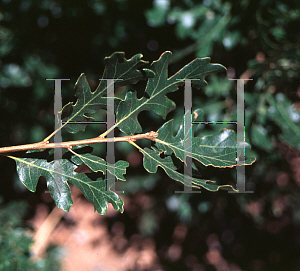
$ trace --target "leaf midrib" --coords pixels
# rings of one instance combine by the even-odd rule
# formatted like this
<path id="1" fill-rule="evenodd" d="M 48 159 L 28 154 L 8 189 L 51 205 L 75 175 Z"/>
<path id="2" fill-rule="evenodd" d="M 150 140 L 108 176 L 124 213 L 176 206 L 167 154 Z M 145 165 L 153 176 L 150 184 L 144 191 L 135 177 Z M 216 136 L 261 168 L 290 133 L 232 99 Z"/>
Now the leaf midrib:
<path id="1" fill-rule="evenodd" d="M 36 165 L 23 160 L 27 158 L 20 159 L 16 157 L 11 156 L 7 156 L 13 159 L 22 163 L 24 163 L 30 166 L 46 171 L 60 175 L 61 175 L 67 178 L 73 179 L 90 187 L 92 186 L 89 184 L 75 177 L 63 174 L 64 173 L 53 171 L 55 170 L 46 169 L 42 167 Z M 92 187 L 96 190 L 102 193 L 103 194 L 107 195 L 107 194 L 103 192 L 108 192 L 106 191 L 97 190 L 93 185 Z M 110 196 L 106 196 L 108 197 L 113 201 L 114 201 Z M 91 187 L 90 189 L 92 190 Z M 29 157 L 28 159 L 30 159 Z M 42 176 L 41 174 L 40 176 Z M 94 196 L 94 193 L 93 194 Z"/>
<path id="2" fill-rule="evenodd" d="M 85 157 L 79 154 L 75 153 L 76 156 L 80 157 L 81 160 L 87 160 L 93 163 L 94 163 L 107 166 L 109 168 L 116 168 L 120 170 L 121 172 L 122 170 L 122 168 L 118 166 L 113 165 L 109 165 L 105 160 L 103 160 L 103 164 L 102 164 L 98 161 L 93 160 L 88 158 L 89 157 Z M 100 169 L 95 172 L 100 171 L 103 173 L 106 173 L 102 170 Z M 121 174 L 123 175 L 126 174 L 126 166 L 125 168 L 125 173 Z M 98 158 L 101 159 L 103 158 Z M 122 180 L 121 178 L 120 180 Z M 82 157 L 84 158 L 81 158 Z"/>
<path id="3" fill-rule="evenodd" d="M 173 80 L 175 82 L 170 84 L 165 87 L 160 91 L 155 94 L 148 99 L 146 99 L 146 101 L 137 107 L 136 107 L 134 111 L 132 111 L 117 122 L 114 126 L 114 128 L 118 127 L 123 121 L 127 119 L 133 114 L 139 111 L 139 109 L 149 102 L 152 99 L 159 95 L 163 92 L 168 88 L 180 83 L 184 81 L 186 79 L 174 80 L 174 77 L 183 69 L 183 68 L 169 78 L 168 77 L 167 82 Z M 163 73 L 161 72 L 159 74 L 159 79 L 154 89 L 155 90 L 157 89 Z M 198 67 L 195 67 L 194 69 L 186 74 L 187 77 L 196 70 L 197 70 Z M 164 69 L 166 65 L 168 65 L 168 59 L 166 60 L 164 64 Z M 142 98 L 138 99 L 138 101 L 139 101 L 146 97 L 144 95 Z M 205 74 L 205 72 L 202 72 L 202 74 Z M 163 69 L 161 70 L 162 71 Z"/>
<path id="4" fill-rule="evenodd" d="M 193 156 L 193 152 L 187 151 L 186 150 L 187 155 L 188 153 L 190 157 L 197 157 L 209 160 L 215 160 L 220 162 L 232 164 L 230 161 L 231 160 L 222 160 L 215 157 L 213 158 L 209 156 L 203 155 L 198 154 L 194 153 L 196 155 L 194 156 Z M 172 143 L 169 143 L 163 140 L 159 139 L 160 140 L 156 142 L 162 143 L 162 144 L 167 146 L 172 149 L 175 154 L 175 149 L 179 151 L 181 151 L 183 150 L 175 145 L 172 145 Z M 204 145 L 197 145 L 197 147 L 202 147 L 214 149 L 222 142 L 219 142 L 218 144 L 214 146 Z M 227 147 L 226 148 L 232 149 L 235 147 Z M 176 138 L 176 136 L 174 137 L 171 135 L 175 140 Z M 212 164 L 207 164 L 210 165 L 214 165 Z M 220 157 L 223 155 L 219 155 Z M 178 155 L 177 157 L 179 158 Z M 201 160 L 200 162 L 202 163 Z M 226 155 L 228 155 L 227 153 Z"/>
<path id="5" fill-rule="evenodd" d="M 146 152 L 142 149 L 139 150 L 144 154 L 145 154 L 151 158 L 152 160 L 156 161 L 159 165 L 160 166 L 163 168 L 165 168 L 173 172 L 174 173 L 176 173 L 174 174 L 180 177 L 178 178 L 182 178 L 183 175 L 175 170 L 170 168 Z M 205 181 L 205 184 L 208 185 L 210 185 L 206 183 L 207 181 L 214 182 L 210 180 L 198 179 L 188 176 L 185 176 L 189 179 L 194 183 L 194 187 L 198 187 L 202 185 L 200 185 L 196 186 L 197 183 L 193 180 L 197 180 L 201 181 L 201 180 Z M 158 166 L 157 164 L 156 169 Z"/>
<path id="6" fill-rule="evenodd" d="M 91 99 L 75 113 L 72 117 L 68 119 L 64 125 L 62 127 L 69 123 L 71 121 L 80 113 L 95 99 L 104 92 L 107 91 L 108 86 L 107 85 L 104 89 L 97 94 L 94 93 L 98 91 L 97 90 L 93 93 L 91 92 L 93 96 L 92 95 L 92 99 Z M 131 71 L 135 67 L 137 63 L 135 63 L 132 67 L 122 74 L 117 78 L 112 78 L 115 79 L 119 79 L 125 74 Z M 116 73 L 116 64 L 115 66 L 115 72 L 113 77 L 115 77 Z M 77 101 L 75 105 L 72 105 L 75 107 L 77 103 Z M 84 94 L 84 98 L 85 100 L 85 96 Z"/>

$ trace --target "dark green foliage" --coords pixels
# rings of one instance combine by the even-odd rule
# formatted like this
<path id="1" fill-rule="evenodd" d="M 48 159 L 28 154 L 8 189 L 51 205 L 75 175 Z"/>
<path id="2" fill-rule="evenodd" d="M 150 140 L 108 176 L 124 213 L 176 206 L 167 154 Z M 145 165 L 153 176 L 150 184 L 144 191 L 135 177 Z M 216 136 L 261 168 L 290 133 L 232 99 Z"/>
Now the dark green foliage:
<path id="1" fill-rule="evenodd" d="M 206 86 L 205 76 L 211 73 L 226 70 L 221 64 L 210 64 L 210 58 L 196 59 L 185 66 L 174 75 L 168 79 L 168 64 L 171 57 L 171 52 L 164 52 L 160 59 L 150 64 L 149 69 L 137 70 L 141 65 L 147 63 L 141 60 L 141 54 L 137 54 L 129 60 L 125 60 L 123 53 L 114 53 L 111 57 L 105 58 L 106 67 L 104 72 L 103 79 L 125 79 L 118 86 L 148 79 L 144 95 L 140 100 L 129 91 L 124 100 L 117 98 L 116 115 L 117 120 L 115 125 L 120 131 L 131 135 L 142 131 L 142 127 L 139 123 L 137 117 L 140 112 L 146 110 L 154 112 L 165 119 L 167 114 L 175 108 L 175 103 L 166 97 L 167 93 L 178 91 L 185 79 L 200 79 L 193 82 L 196 88 Z M 88 153 L 84 154 L 78 154 L 72 150 L 74 156 L 70 159 L 62 159 L 49 162 L 46 158 L 36 157 L 31 158 L 8 156 L 16 161 L 18 174 L 21 181 L 30 191 L 35 192 L 39 177 L 44 176 L 47 181 L 47 186 L 57 206 L 68 212 L 73 203 L 68 182 L 71 183 L 81 190 L 87 199 L 93 203 L 96 211 L 101 214 L 105 214 L 107 210 L 107 204 L 111 203 L 115 210 L 122 212 L 124 203 L 116 193 L 111 191 L 106 179 L 102 179 L 94 181 L 90 180 L 86 174 L 75 172 L 76 168 L 83 163 L 94 172 L 100 171 L 105 174 L 107 169 L 117 179 L 125 181 L 124 176 L 128 162 L 122 161 L 117 162 L 114 169 L 102 159 Z M 172 152 L 183 162 L 185 155 L 195 159 L 206 166 L 211 165 L 219 168 L 236 166 L 236 157 L 242 152 L 237 152 L 237 146 L 235 132 L 230 130 L 225 130 L 212 136 L 201 137 L 192 137 L 192 150 L 185 150 L 187 137 L 181 127 L 175 139 L 172 135 L 172 129 L 171 122 L 166 122 L 158 131 L 158 140 L 155 148 L 149 149 L 143 149 L 131 141 L 144 155 L 144 168 L 151 173 L 156 173 L 159 165 L 171 179 L 184 183 L 185 176 L 181 173 L 176 171 L 177 167 L 171 158 Z M 85 130 L 86 124 L 81 127 L 80 122 L 90 119 L 85 113 L 92 114 L 108 103 L 105 94 L 108 87 L 101 82 L 95 92 L 92 93 L 85 77 L 82 73 L 76 84 L 76 94 L 77 100 L 75 105 L 67 104 L 64 108 L 72 108 L 70 116 L 65 118 L 65 124 L 61 127 L 66 127 L 69 133 L 76 133 Z M 201 187 L 211 191 L 217 191 L 221 188 L 234 189 L 231 185 L 216 185 L 211 180 L 199 179 L 188 176 L 188 186 L 200 188 Z M 202 114 L 200 110 L 194 110 L 194 121 L 201 121 Z M 39 150 L 26 152 L 38 155 Z M 159 156 L 162 152 L 167 157 L 163 159 Z M 74 126 L 69 122 L 77 122 Z M 254 159 L 246 163 L 252 164 Z"/>

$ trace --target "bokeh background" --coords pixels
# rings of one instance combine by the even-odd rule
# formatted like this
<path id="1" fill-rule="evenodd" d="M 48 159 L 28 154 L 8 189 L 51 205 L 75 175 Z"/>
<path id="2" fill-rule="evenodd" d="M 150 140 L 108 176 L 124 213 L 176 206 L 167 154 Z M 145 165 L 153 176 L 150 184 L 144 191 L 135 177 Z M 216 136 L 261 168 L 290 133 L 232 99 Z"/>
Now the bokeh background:
<path id="1" fill-rule="evenodd" d="M 125 183 L 117 183 L 116 187 L 125 203 L 125 211 L 121 215 L 110 208 L 105 217 L 93 212 L 93 206 L 84 199 L 78 190 L 73 189 L 74 206 L 68 214 L 58 211 L 46 190 L 46 181 L 41 177 L 36 193 L 29 192 L 19 181 L 14 160 L 0 155 L 0 192 L 2 201 L 0 212 L 0 270 L 173 270 L 211 271 L 240 270 L 258 271 L 267 270 L 300 270 L 300 46 L 300 3 L 296 0 L 214 0 L 177 0 L 112 0 L 66 1 L 0 0 L 0 147 L 39 142 L 54 130 L 54 84 L 45 78 L 70 78 L 62 83 L 63 104 L 74 100 L 74 84 L 81 73 L 85 73 L 92 89 L 96 89 L 104 69 L 104 58 L 116 51 L 124 51 L 127 59 L 138 53 L 143 53 L 143 59 L 152 62 L 166 50 L 173 51 L 173 56 L 169 66 L 169 76 L 197 57 L 211 57 L 211 63 L 219 63 L 227 67 L 227 74 L 214 74 L 207 77 L 208 87 L 193 91 L 193 109 L 203 108 L 206 121 L 236 121 L 236 84 L 227 78 L 253 78 L 245 84 L 245 122 L 246 140 L 253 147 L 248 155 L 257 157 L 255 164 L 246 167 L 246 190 L 255 192 L 251 194 L 228 194 L 226 190 L 214 193 L 202 190 L 200 194 L 175 194 L 184 187 L 170 179 L 160 170 L 155 174 L 150 174 L 142 167 L 142 155 L 128 143 L 116 143 L 116 160 L 124 159 L 130 163 Z M 236 170 L 212 168 L 196 164 L 202 178 L 213 179 L 220 183 L 236 185 Z M 177 103 L 176 110 L 168 114 L 167 120 L 175 118 L 174 134 L 183 116 L 183 89 L 167 96 Z M 90 124 L 85 133 L 69 134 L 63 131 L 63 141 L 94 137 L 105 131 L 105 125 Z M 144 131 L 155 130 L 166 121 L 152 112 L 142 112 L 139 117 Z M 201 136 L 226 128 L 235 129 L 234 124 L 200 125 L 196 133 Z M 134 89 L 142 97 L 145 81 L 115 91 L 121 98 L 128 89 Z M 93 145 L 94 153 L 104 158 L 106 153 L 106 145 Z M 40 239 L 31 239 L 45 222 L 49 226 Z M 40 245 L 38 258 L 30 249 L 31 244 Z M 105 111 L 101 110 L 96 114 L 97 120 L 105 120 Z M 141 147 L 150 146 L 149 142 L 140 141 Z"/>

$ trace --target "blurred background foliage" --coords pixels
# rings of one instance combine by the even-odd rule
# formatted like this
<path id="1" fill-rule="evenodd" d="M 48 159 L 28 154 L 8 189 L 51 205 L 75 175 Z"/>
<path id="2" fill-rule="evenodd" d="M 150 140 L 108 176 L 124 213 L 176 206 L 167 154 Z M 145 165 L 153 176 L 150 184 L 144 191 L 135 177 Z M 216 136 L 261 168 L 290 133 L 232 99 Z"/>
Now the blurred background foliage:
<path id="1" fill-rule="evenodd" d="M 46 259 L 39 259 L 36 261 L 29 261 L 28 259 L 31 253 L 30 250 L 30 245 L 32 242 L 32 236 L 33 232 L 31 228 L 22 220 L 27 211 L 28 207 L 26 201 L 12 201 L 4 207 L 3 205 L 2 198 L 0 198 L 1 209 L 0 210 L 0 271 L 32 270 L 51 271 L 58 270 L 59 266 L 59 260 L 61 251 L 56 247 L 49 247 Z"/>
<path id="2" fill-rule="evenodd" d="M 211 57 L 213 63 L 219 63 L 227 67 L 227 73 L 207 76 L 208 86 L 200 91 L 193 90 L 193 108 L 203 108 L 206 121 L 236 121 L 236 83 L 227 78 L 253 78 L 245 83 L 245 123 L 246 141 L 252 145 L 251 154 L 258 158 L 254 165 L 246 167 L 246 190 L 255 192 L 251 194 L 228 194 L 224 191 L 215 193 L 204 191 L 199 194 L 176 194 L 175 191 L 183 191 L 183 186 L 171 180 L 159 170 L 157 174 L 151 175 L 144 170 L 140 153 L 127 143 L 116 144 L 116 160 L 125 159 L 132 164 L 127 173 L 127 183 L 117 183 L 117 190 L 125 190 L 124 195 L 128 200 L 124 213 L 107 219 L 109 230 L 117 223 L 123 223 L 126 238 L 137 234 L 155 241 L 159 261 L 164 270 L 300 270 L 300 188 L 300 29 L 300 3 L 296 0 L 226 0 L 185 0 L 177 1 L 165 0 L 141 1 L 135 0 L 43 1 L 19 0 L 0 0 L 0 130 L 1 146 L 24 144 L 41 140 L 53 131 L 54 123 L 53 107 L 54 84 L 45 78 L 70 78 L 62 83 L 63 104 L 75 100 L 73 87 L 80 73 L 85 72 L 93 91 L 97 86 L 104 68 L 103 58 L 117 51 L 125 51 L 127 59 L 138 53 L 142 53 L 145 60 L 154 61 L 167 49 L 174 53 L 169 68 L 169 75 L 173 74 L 196 57 Z M 14 199 L 26 199 L 32 210 L 27 218 L 33 215 L 35 206 L 41 202 L 53 207 L 53 202 L 44 200 L 45 183 L 38 184 L 38 193 L 33 194 L 23 188 L 19 183 L 13 160 L 0 156 L 1 193 L 6 203 Z M 212 179 L 218 182 L 235 184 L 236 169 L 217 169 L 196 164 L 203 178 Z M 177 103 L 177 109 L 168 115 L 167 119 L 175 118 L 174 134 L 178 127 L 184 112 L 182 87 L 181 91 L 167 95 Z M 163 119 L 150 112 L 141 112 L 139 119 L 145 131 L 155 130 L 162 125 Z M 64 140 L 94 137 L 106 129 L 101 125 L 90 124 L 86 132 L 73 135 L 63 133 Z M 202 136 L 225 128 L 236 129 L 232 124 L 204 124 L 197 127 L 196 135 Z M 141 98 L 145 84 L 141 82 L 133 86 L 116 90 L 116 94 L 122 96 L 127 89 L 134 88 Z M 94 146 L 94 153 L 105 157 L 105 145 Z M 105 120 L 105 111 L 100 110 L 95 119 Z M 150 146 L 149 142 L 141 141 L 140 146 Z M 11 221 L 15 218 L 11 215 L 7 219 Z M 1 218 L 1 229 L 5 224 Z"/>

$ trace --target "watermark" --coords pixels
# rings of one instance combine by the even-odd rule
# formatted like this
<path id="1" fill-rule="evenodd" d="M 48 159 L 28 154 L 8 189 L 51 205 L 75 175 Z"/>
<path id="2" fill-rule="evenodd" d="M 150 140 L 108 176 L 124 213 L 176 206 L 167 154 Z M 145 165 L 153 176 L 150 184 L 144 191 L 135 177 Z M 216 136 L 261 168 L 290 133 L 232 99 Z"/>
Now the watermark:
<path id="1" fill-rule="evenodd" d="M 245 118 L 244 113 L 245 115 L 244 87 L 245 81 L 250 80 L 254 80 L 252 79 L 228 79 L 231 80 L 236 80 L 237 82 L 237 151 L 239 150 L 242 155 L 241 156 L 236 158 L 237 160 L 237 164 L 238 166 L 236 167 L 237 173 L 237 188 L 238 192 L 234 191 L 228 191 L 228 193 L 252 193 L 255 191 L 246 191 L 246 183 L 245 166 L 244 161 L 245 163 Z"/>
<path id="2" fill-rule="evenodd" d="M 192 157 L 186 153 L 188 153 L 192 154 L 192 98 L 192 88 L 191 84 L 192 80 L 201 80 L 199 79 L 176 79 L 179 80 L 185 80 L 184 99 L 184 110 L 185 108 L 184 117 L 184 161 L 185 165 L 184 170 L 184 190 L 182 191 L 175 191 L 175 193 L 201 193 L 201 191 L 194 191 L 193 192 L 191 184 L 192 185 L 191 179 L 192 175 Z"/>
<path id="3" fill-rule="evenodd" d="M 245 128 L 244 105 L 244 85 L 246 80 L 254 80 L 252 79 L 228 79 L 237 81 L 237 120 L 229 122 L 215 121 L 193 122 L 192 119 L 192 80 L 201 80 L 199 79 L 176 79 L 185 81 L 184 94 L 184 106 L 185 110 L 184 115 L 184 161 L 185 165 L 184 170 L 184 191 L 175 191 L 175 193 L 201 193 L 201 191 L 193 191 L 191 179 L 192 177 L 192 158 L 190 154 L 192 153 L 192 127 L 193 123 L 219 123 L 224 124 L 233 123 L 237 125 L 237 154 L 239 150 L 242 155 L 236 157 L 237 163 L 237 183 L 236 187 L 238 191 L 230 191 L 227 193 L 252 193 L 255 191 L 246 191 L 245 164 Z M 55 130 L 59 129 L 54 138 L 55 147 L 54 152 L 54 162 L 62 158 L 62 151 L 61 146 L 62 138 L 60 129 L 62 126 L 61 114 L 62 106 L 61 85 L 63 80 L 71 80 L 69 79 L 46 79 L 47 80 L 55 80 L 54 112 L 55 118 Z M 99 79 L 101 80 L 105 80 L 107 84 L 107 121 L 79 122 L 82 124 L 107 124 L 107 131 L 115 125 L 114 102 L 114 81 L 123 79 Z M 115 141 L 107 142 L 107 148 L 106 159 L 107 165 L 106 170 L 107 190 L 112 190 L 120 193 L 124 193 L 124 191 L 115 191 Z M 62 190 L 63 181 L 56 183 L 62 185 L 54 187 L 54 193 L 70 193 Z M 57 179 L 61 180 L 61 169 L 59 164 L 56 169 L 57 173 Z M 107 138 L 114 138 L 114 131 L 113 129 L 107 134 Z M 70 123 L 78 123 L 76 122 L 67 122 Z"/>
<path id="4" fill-rule="evenodd" d="M 112 190 L 119 193 L 124 193 L 124 191 L 115 191 L 115 142 L 107 142 L 107 151 L 106 156 L 107 168 L 106 172 L 107 186 L 107 190 Z M 114 82 L 117 80 L 123 80 L 121 79 L 99 79 L 101 80 L 105 80 L 107 83 L 107 131 L 115 125 L 114 103 Z M 114 131 L 113 129 L 107 134 L 107 138 L 114 138 Z"/>
<path id="5" fill-rule="evenodd" d="M 237 81 L 237 120 L 229 122 L 216 121 L 210 122 L 211 121 L 199 122 L 193 122 L 191 113 L 192 111 L 192 92 L 191 81 L 200 79 L 185 79 L 184 100 L 184 106 L 185 110 L 184 117 L 184 160 L 186 164 L 184 171 L 184 191 L 175 191 L 175 193 L 200 193 L 200 191 L 192 191 L 192 184 L 190 179 L 188 176 L 192 177 L 192 157 L 188 156 L 187 153 L 192 153 L 192 124 L 195 123 L 215 123 L 226 124 L 231 123 L 237 125 L 237 149 L 236 154 L 237 168 L 236 166 L 237 173 L 236 175 L 237 183 L 236 187 L 238 191 L 228 191 L 228 193 L 252 193 L 255 191 L 246 191 L 245 186 L 246 188 L 245 161 L 245 121 L 244 112 L 245 108 L 244 103 L 244 84 L 246 80 L 254 80 L 252 79 L 228 79 Z M 242 155 L 238 157 L 239 151 Z M 183 80 L 182 78 L 177 80 Z"/>
<path id="6" fill-rule="evenodd" d="M 60 129 L 62 125 L 61 117 L 62 101 L 61 89 L 63 80 L 71 80 L 69 79 L 45 79 L 48 80 L 53 80 L 55 85 L 54 105 L 55 125 L 55 130 L 59 129 L 56 134 L 55 132 L 54 139 L 55 146 L 54 151 L 54 164 L 55 172 L 57 172 L 58 173 L 53 173 L 53 178 L 56 180 L 53 193 L 60 193 L 58 194 L 66 193 L 70 193 L 70 191 L 64 191 L 64 183 L 62 179 L 62 169 L 59 163 L 59 160 L 62 159 L 62 151 L 61 144 L 62 140 L 61 129 Z M 50 191 L 45 191 L 48 192 Z"/>
<path id="7" fill-rule="evenodd" d="M 58 164 L 58 160 L 62 159 L 62 150 L 61 145 L 62 139 L 61 132 L 62 122 L 61 117 L 62 103 L 61 86 L 62 80 L 71 80 L 69 79 L 45 79 L 48 80 L 55 80 L 54 112 L 55 118 L 55 130 L 59 129 L 54 136 L 55 149 L 54 150 L 54 164 L 57 163 L 56 170 L 55 179 L 58 180 L 57 184 L 54 188 L 54 193 L 71 193 L 68 191 L 63 191 L 63 186 L 64 182 L 61 180 L 61 176 L 62 170 Z M 107 130 L 114 126 L 115 122 L 114 107 L 114 81 L 123 79 L 99 79 L 107 81 L 107 121 L 84 122 L 80 122 L 80 124 L 107 124 Z M 107 187 L 107 191 L 111 189 L 116 192 L 120 193 L 124 193 L 124 191 L 115 191 L 115 151 L 114 142 L 107 142 L 107 147 L 106 160 L 107 164 L 106 171 Z M 114 138 L 114 130 L 107 134 L 107 138 Z M 70 124 L 74 123 L 78 124 L 78 122 L 67 122 Z"/>

